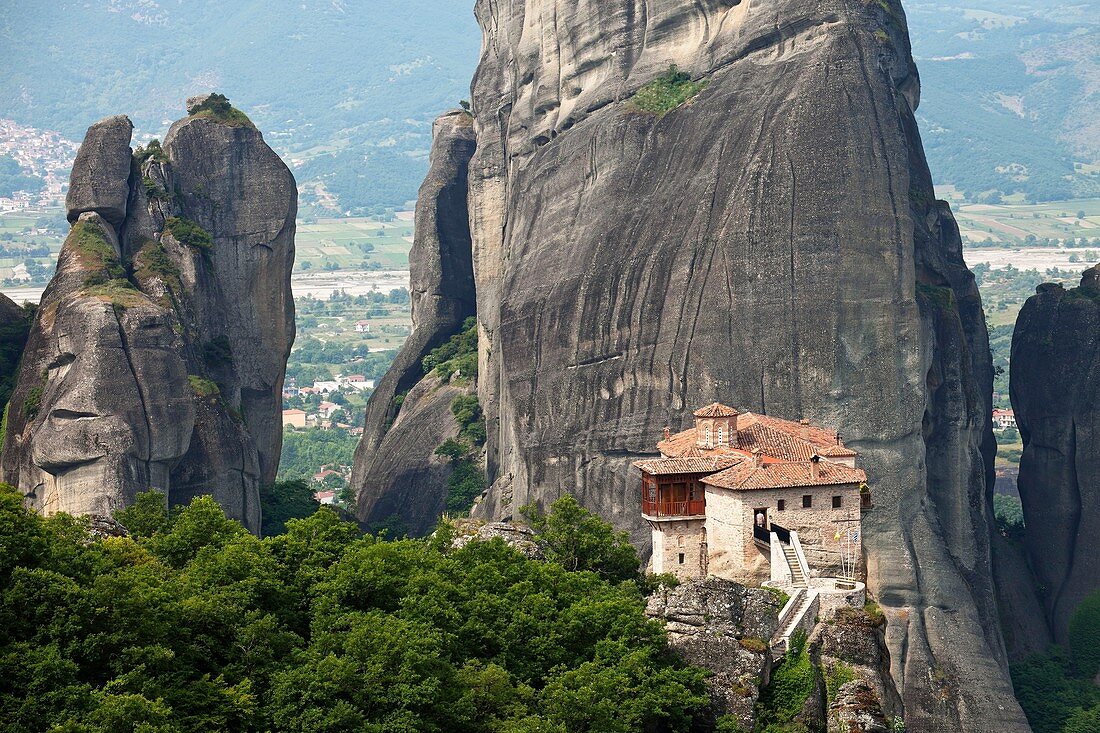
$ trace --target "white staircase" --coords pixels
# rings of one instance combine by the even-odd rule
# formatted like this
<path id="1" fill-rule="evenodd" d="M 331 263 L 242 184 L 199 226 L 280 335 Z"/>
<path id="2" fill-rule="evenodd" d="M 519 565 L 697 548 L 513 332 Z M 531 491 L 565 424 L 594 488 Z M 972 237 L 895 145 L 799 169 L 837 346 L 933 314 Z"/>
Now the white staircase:
<path id="1" fill-rule="evenodd" d="M 786 544 L 782 544 L 782 550 L 791 574 L 792 584 L 793 588 L 808 588 L 807 580 L 799 562 L 796 551 L 791 545 Z"/>
<path id="2" fill-rule="evenodd" d="M 820 605 L 817 591 L 803 587 L 795 589 L 788 602 L 780 612 L 777 630 L 770 641 L 773 659 L 777 660 L 784 655 L 789 647 L 790 639 L 802 624 L 805 617 L 810 613 L 816 614 Z"/>
<path id="3" fill-rule="evenodd" d="M 801 547 L 796 533 L 791 532 L 791 543 L 779 542 L 778 546 L 785 561 L 790 574 L 791 594 L 790 599 L 780 612 L 778 620 L 777 630 L 770 643 L 773 659 L 777 660 L 788 650 L 791 636 L 802 626 L 807 614 L 816 615 L 820 607 L 818 592 L 809 587 L 807 575 L 808 569 L 801 551 Z M 773 532 L 771 541 L 778 542 L 777 537 Z M 773 552 L 772 558 L 777 558 Z"/>

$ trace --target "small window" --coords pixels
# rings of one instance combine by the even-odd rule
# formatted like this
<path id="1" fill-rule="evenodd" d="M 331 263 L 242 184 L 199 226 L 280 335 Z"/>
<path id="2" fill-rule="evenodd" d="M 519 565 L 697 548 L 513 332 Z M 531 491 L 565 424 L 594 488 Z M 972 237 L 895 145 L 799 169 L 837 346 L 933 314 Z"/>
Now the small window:
<path id="1" fill-rule="evenodd" d="M 725 430 L 723 425 L 719 425 L 717 429 L 717 443 L 720 445 L 725 445 Z"/>
<path id="2" fill-rule="evenodd" d="M 837 509 L 842 507 L 842 496 L 832 496 L 832 508 Z"/>
<path id="3" fill-rule="evenodd" d="M 678 556 L 678 561 L 680 565 L 683 565 L 685 561 L 685 553 L 679 553 Z"/>
<path id="4" fill-rule="evenodd" d="M 784 511 L 786 508 L 786 503 L 784 499 L 779 499 L 777 503 L 777 507 L 779 511 Z"/>
<path id="5" fill-rule="evenodd" d="M 803 508 L 812 508 L 812 495 L 804 495 L 802 498 L 802 504 Z"/>
<path id="6" fill-rule="evenodd" d="M 704 429 L 705 443 L 709 446 L 711 443 L 712 434 L 711 430 L 711 425 L 707 424 Z"/>

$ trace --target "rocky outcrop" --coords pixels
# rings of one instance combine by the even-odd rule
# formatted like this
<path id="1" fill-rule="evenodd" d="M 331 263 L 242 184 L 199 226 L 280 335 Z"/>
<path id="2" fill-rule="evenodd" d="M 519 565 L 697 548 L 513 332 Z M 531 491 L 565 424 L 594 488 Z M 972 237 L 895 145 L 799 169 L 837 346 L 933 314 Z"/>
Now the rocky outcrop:
<path id="1" fill-rule="evenodd" d="M 125 217 L 130 196 L 130 144 L 133 126 L 128 116 L 118 115 L 97 122 L 88 129 L 73 166 L 66 204 L 70 223 L 74 222 L 83 213 L 96 212 L 115 227 L 121 225 Z"/>
<path id="2" fill-rule="evenodd" d="M 988 495 L 993 448 L 989 417 L 992 371 L 979 295 L 961 256 L 961 241 L 947 205 L 935 200 L 914 117 L 920 91 L 900 3 L 847 0 L 659 2 L 528 0 L 510 3 L 480 1 L 475 9 L 486 39 L 472 90 L 478 150 L 471 164 L 470 201 L 480 333 L 479 396 L 487 417 L 490 492 L 478 511 L 485 517 L 508 517 L 517 507 L 570 492 L 645 544 L 631 461 L 649 454 L 664 425 L 678 426 L 690 407 L 718 400 L 752 410 L 838 426 L 870 475 L 876 509 L 864 518 L 869 584 L 885 607 L 892 669 L 913 731 L 1027 730 L 1012 694 L 991 585 Z M 926 674 L 933 667 L 958 683 L 950 707 L 938 703 L 943 689 Z M 679 73 L 703 88 L 674 110 Z"/>
<path id="3" fill-rule="evenodd" d="M 771 639 L 777 628 L 779 605 L 778 596 L 767 590 L 751 588 L 729 581 L 712 578 L 704 581 L 688 581 L 674 588 L 662 588 L 649 598 L 646 614 L 664 622 L 669 635 L 670 645 L 685 661 L 711 671 L 708 684 L 711 700 L 711 717 L 733 716 L 745 730 L 754 730 L 754 709 L 761 688 L 768 684 L 771 667 L 771 654 L 766 640 Z"/>
<path id="4" fill-rule="evenodd" d="M 544 550 L 533 530 L 528 526 L 507 522 L 485 523 L 477 520 L 457 519 L 452 524 L 454 535 L 451 545 L 453 549 L 459 549 L 473 542 L 484 542 L 499 539 L 522 554 L 529 559 L 538 560 L 546 560 Z"/>
<path id="5" fill-rule="evenodd" d="M 825 683 L 827 728 L 830 732 L 849 733 L 864 731 L 893 730 L 893 720 L 902 718 L 903 709 L 902 702 L 891 676 L 891 661 L 882 626 L 883 619 L 862 609 L 843 607 L 815 627 L 809 641 L 811 655 Z M 942 695 L 940 705 L 949 705 L 953 695 Z M 937 676 L 932 669 L 929 675 Z"/>
<path id="6" fill-rule="evenodd" d="M 71 230 L 35 318 L 9 413 L 2 460 L 3 479 L 23 490 L 29 504 L 42 512 L 108 515 L 131 502 L 136 493 L 155 487 L 174 505 L 207 493 L 255 533 L 260 529 L 259 485 L 274 480 L 281 446 L 281 392 L 286 361 L 294 336 L 293 303 L 290 287 L 297 197 L 294 177 L 245 116 L 228 105 L 203 110 L 204 97 L 189 107 L 189 116 L 173 125 L 164 141 L 130 155 L 130 122 L 124 117 L 112 117 L 91 127 L 73 170 L 69 201 Z"/>
<path id="7" fill-rule="evenodd" d="M 843 685 L 839 688 L 835 701 L 829 706 L 827 727 L 828 733 L 890 733 L 893 729 L 891 722 L 886 719 L 871 686 L 862 680 L 854 680 Z"/>
<path id="8" fill-rule="evenodd" d="M 453 469 L 449 459 L 434 452 L 445 440 L 457 438 L 459 430 L 449 406 L 456 397 L 473 393 L 473 385 L 444 384 L 438 376 L 430 375 L 418 382 L 406 396 L 394 423 L 384 433 L 376 449 L 369 452 L 369 461 L 356 462 L 353 478 L 362 482 L 353 485 L 364 487 L 357 495 L 356 511 L 361 520 L 372 526 L 384 525 L 395 526 L 414 536 L 421 536 L 430 532 L 445 509 L 449 478 Z M 364 450 L 361 442 L 359 452 Z"/>
<path id="9" fill-rule="evenodd" d="M 1100 267 L 1086 271 L 1078 288 L 1066 289 L 1059 285 L 1041 285 L 1019 313 L 1013 337 L 1011 367 L 1011 398 L 1024 446 L 1018 481 L 1026 527 L 1025 544 L 1054 641 L 1065 644 L 1070 619 L 1083 598 L 1100 588 L 1100 554 L 1096 552 L 1095 538 L 1100 535 L 1100 460 L 1095 447 L 1100 444 Z"/>
<path id="10" fill-rule="evenodd" d="M 1047 614 L 1040 600 L 1037 582 L 1028 560 L 1027 551 L 1022 538 L 1007 537 L 995 532 L 993 538 L 992 549 L 998 609 L 1007 652 L 1011 661 L 1017 661 L 1047 650 L 1053 642 Z"/>
<path id="11" fill-rule="evenodd" d="M 358 518 L 373 525 L 395 517 L 415 534 L 429 532 L 443 509 L 451 467 L 434 452 L 443 440 L 457 435 L 457 427 L 448 409 L 452 398 L 467 390 L 452 387 L 440 390 L 440 380 L 425 384 L 422 360 L 427 354 L 459 331 L 464 321 L 476 312 L 467 199 L 468 164 L 476 149 L 472 117 L 461 111 L 444 114 L 435 123 L 430 170 L 417 198 L 414 242 L 410 254 L 410 292 L 412 304 L 413 332 L 399 352 L 391 368 L 377 386 L 368 403 L 363 436 L 356 453 L 351 480 L 357 499 Z"/>

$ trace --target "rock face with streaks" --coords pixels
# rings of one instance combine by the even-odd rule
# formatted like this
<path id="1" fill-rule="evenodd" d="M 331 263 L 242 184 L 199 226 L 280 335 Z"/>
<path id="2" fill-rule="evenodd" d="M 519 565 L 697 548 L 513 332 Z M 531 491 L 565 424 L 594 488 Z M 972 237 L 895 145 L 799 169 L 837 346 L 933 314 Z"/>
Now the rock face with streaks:
<path id="1" fill-rule="evenodd" d="M 468 165 L 476 147 L 472 117 L 464 112 L 449 112 L 435 121 L 430 170 L 419 192 L 410 267 L 413 332 L 368 401 L 363 437 L 356 453 L 351 481 L 357 497 L 358 518 L 372 524 L 396 518 L 415 535 L 429 532 L 443 510 L 451 468 L 447 460 L 435 454 L 435 450 L 446 438 L 454 438 L 459 430 L 449 410 L 452 399 L 473 389 L 444 384 L 436 377 L 425 375 L 421 360 L 462 328 L 464 320 L 475 314 L 475 301 L 467 195 Z"/>
<path id="2" fill-rule="evenodd" d="M 297 197 L 293 175 L 242 113 L 229 107 L 200 110 L 204 97 L 191 104 L 188 117 L 174 124 L 163 142 L 131 154 L 129 119 L 115 116 L 91 127 L 74 166 L 68 202 L 72 229 L 61 251 L 57 269 L 35 317 L 9 412 L 2 459 L 3 480 L 21 488 L 31 506 L 46 513 L 64 512 L 107 516 L 150 487 L 164 492 L 170 504 L 186 503 L 196 495 L 212 494 L 231 516 L 260 531 L 259 485 L 274 480 L 281 446 L 281 388 L 294 332 L 293 300 L 290 289 Z"/>
<path id="3" fill-rule="evenodd" d="M 716 400 L 779 416 L 838 426 L 871 478 L 876 508 L 864 518 L 869 584 L 885 608 L 893 678 L 901 690 L 911 731 L 1027 730 L 1012 694 L 990 580 L 988 486 L 994 449 L 989 418 L 992 372 L 980 297 L 962 258 L 959 233 L 947 205 L 935 200 L 914 117 L 920 88 L 900 3 L 844 0 L 658 2 L 530 0 L 502 4 L 483 0 L 475 8 L 486 39 L 472 90 L 478 150 L 471 164 L 470 200 L 481 347 L 479 394 L 488 424 L 489 493 L 478 512 L 502 518 L 528 502 L 547 502 L 568 491 L 645 543 L 631 461 L 651 453 L 663 426 L 679 427 L 690 408 Z M 672 65 L 706 86 L 681 107 L 643 113 L 633 96 Z M 948 702 L 926 674 L 932 666 L 959 685 Z"/>
<path id="4" fill-rule="evenodd" d="M 1038 586 L 1045 590 L 1039 595 L 1055 642 L 1066 644 L 1070 618 L 1086 596 L 1100 588 L 1100 556 L 1096 551 L 1095 538 L 1100 535 L 1100 459 L 1095 452 L 1100 438 L 1100 266 L 1086 271 L 1078 288 L 1066 289 L 1059 285 L 1041 285 L 1020 312 L 1013 337 L 1011 367 L 1011 399 L 1024 446 L 1018 483 L 1026 525 L 1025 543 Z"/>
<path id="5" fill-rule="evenodd" d="M 991 580 L 990 535 L 994 444 L 990 421 L 992 367 L 980 297 L 962 257 L 959 233 L 947 204 L 936 201 L 914 116 L 920 89 L 899 0 L 697 0 L 478 0 L 475 11 L 485 37 L 472 92 L 476 152 L 469 165 L 469 207 L 480 347 L 477 390 L 487 424 L 488 493 L 474 514 L 485 519 L 506 519 L 527 503 L 547 504 L 567 491 L 647 545 L 631 462 L 650 454 L 664 426 L 679 427 L 694 407 L 717 400 L 762 413 L 839 427 L 869 475 L 876 506 L 863 521 L 869 587 L 885 609 L 890 665 L 911 731 L 1026 731 L 1026 723 L 1012 693 Z"/>

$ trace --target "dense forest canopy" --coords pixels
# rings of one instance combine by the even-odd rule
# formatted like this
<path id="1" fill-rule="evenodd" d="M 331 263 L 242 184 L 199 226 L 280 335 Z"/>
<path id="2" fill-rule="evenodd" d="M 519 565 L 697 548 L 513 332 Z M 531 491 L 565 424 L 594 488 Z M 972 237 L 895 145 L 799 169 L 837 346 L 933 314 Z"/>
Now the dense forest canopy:
<path id="1" fill-rule="evenodd" d="M 207 497 L 169 514 L 156 493 L 143 494 L 136 505 L 118 514 L 132 536 L 89 539 L 88 522 L 62 515 L 45 520 L 23 508 L 19 494 L 7 486 L 0 490 L 0 668 L 0 716 L 5 731 L 139 732 L 148 733 L 227 731 L 491 731 L 526 732 L 688 730 L 707 704 L 703 671 L 679 664 L 667 648 L 663 625 L 644 616 L 644 579 L 637 574 L 637 557 L 625 539 L 568 499 L 539 522 L 550 562 L 528 559 L 498 539 L 452 549 L 447 525 L 429 541 L 390 541 L 366 535 L 328 509 L 286 523 L 286 534 L 261 539 L 251 536 Z"/>

